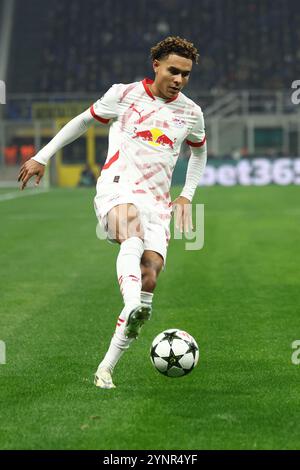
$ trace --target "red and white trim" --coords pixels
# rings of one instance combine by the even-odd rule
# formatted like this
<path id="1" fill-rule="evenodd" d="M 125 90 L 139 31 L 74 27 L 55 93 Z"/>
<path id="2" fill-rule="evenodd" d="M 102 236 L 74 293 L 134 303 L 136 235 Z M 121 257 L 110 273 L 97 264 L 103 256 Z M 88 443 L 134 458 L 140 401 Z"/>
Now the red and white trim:
<path id="1" fill-rule="evenodd" d="M 93 105 L 90 107 L 90 111 L 92 115 L 95 119 L 103 124 L 109 124 L 107 123 L 111 120 L 109 119 L 103 118 L 97 115 L 94 110 L 94 106 Z"/>
<path id="2" fill-rule="evenodd" d="M 153 84 L 154 82 L 153 80 L 148 78 L 144 78 L 142 81 L 143 86 L 145 90 L 149 97 L 151 97 L 153 101 L 154 100 L 156 99 L 154 95 L 152 93 L 149 87 L 149 85 Z M 166 104 L 171 102 L 175 100 L 176 100 L 179 95 L 179 93 L 172 98 L 169 99 L 165 101 Z"/>
<path id="3" fill-rule="evenodd" d="M 151 91 L 150 92 L 149 85 L 153 84 L 153 80 L 148 78 L 146 78 L 142 80 L 142 83 L 145 90 L 149 97 L 150 96 L 154 101 L 155 99 L 155 98 Z"/>
<path id="4" fill-rule="evenodd" d="M 204 145 L 206 141 L 206 136 L 204 136 L 203 140 L 200 142 L 192 142 L 188 140 L 186 140 L 186 142 L 189 146 L 194 147 L 200 147 Z"/>
<path id="5" fill-rule="evenodd" d="M 102 168 L 102 170 L 105 170 L 109 168 L 114 162 L 118 160 L 119 156 L 119 151 L 117 151 L 105 164 Z"/>

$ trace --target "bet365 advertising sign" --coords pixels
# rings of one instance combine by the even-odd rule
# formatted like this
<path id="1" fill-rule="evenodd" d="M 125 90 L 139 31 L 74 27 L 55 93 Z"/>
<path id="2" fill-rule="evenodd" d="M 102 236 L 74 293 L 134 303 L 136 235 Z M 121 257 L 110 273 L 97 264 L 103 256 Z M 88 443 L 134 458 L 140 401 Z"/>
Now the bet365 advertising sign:
<path id="1" fill-rule="evenodd" d="M 242 160 L 237 163 L 233 162 L 223 163 L 218 166 L 208 162 L 200 183 L 201 186 L 212 186 L 218 184 L 224 186 L 232 186 L 236 185 L 249 186 L 262 186 L 271 184 L 282 185 L 300 185 L 300 158 L 293 159 L 291 158 L 281 158 L 272 160 L 265 158 L 257 158 L 252 160 Z"/>

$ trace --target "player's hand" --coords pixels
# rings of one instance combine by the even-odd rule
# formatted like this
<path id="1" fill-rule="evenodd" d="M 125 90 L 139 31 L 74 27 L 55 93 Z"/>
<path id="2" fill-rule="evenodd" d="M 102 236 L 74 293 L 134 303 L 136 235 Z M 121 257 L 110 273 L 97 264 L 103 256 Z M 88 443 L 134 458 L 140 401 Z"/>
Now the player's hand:
<path id="1" fill-rule="evenodd" d="M 30 159 L 24 163 L 21 168 L 18 177 L 18 181 L 19 181 L 23 182 L 20 188 L 22 190 L 25 188 L 27 183 L 32 176 L 36 175 L 35 185 L 38 186 L 40 181 L 44 174 L 45 170 L 45 166 L 39 163 L 32 159 Z"/>
<path id="2" fill-rule="evenodd" d="M 189 199 L 182 196 L 180 196 L 174 200 L 172 204 L 172 211 L 174 215 L 175 221 L 175 225 L 176 229 L 180 230 L 181 234 L 183 232 L 188 233 L 193 230 L 192 215 L 192 205 Z"/>

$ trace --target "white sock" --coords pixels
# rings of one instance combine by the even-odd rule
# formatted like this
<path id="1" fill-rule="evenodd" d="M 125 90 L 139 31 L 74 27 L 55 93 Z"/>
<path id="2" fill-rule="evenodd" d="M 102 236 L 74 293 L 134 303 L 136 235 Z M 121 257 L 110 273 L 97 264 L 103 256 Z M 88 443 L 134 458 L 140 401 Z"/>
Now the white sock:
<path id="1" fill-rule="evenodd" d="M 115 332 L 110 344 L 109 348 L 104 358 L 100 363 L 98 369 L 103 367 L 109 369 L 112 374 L 114 368 L 125 351 L 129 348 L 130 344 L 135 340 L 127 338 L 124 333 L 127 315 L 128 315 L 128 308 L 124 307 L 118 319 Z M 152 306 L 153 293 L 142 291 L 141 293 L 140 300 L 143 305 Z"/>
<path id="2" fill-rule="evenodd" d="M 146 306 L 152 307 L 153 296 L 154 294 L 149 292 L 143 291 L 141 291 L 141 303 Z"/>
<path id="3" fill-rule="evenodd" d="M 144 243 L 139 237 L 131 237 L 123 242 L 122 242 L 117 260 L 117 271 L 118 279 L 125 306 L 136 306 L 140 304 L 141 290 L 141 270 L 140 266 L 141 260 L 144 250 Z"/>
<path id="4" fill-rule="evenodd" d="M 115 332 L 112 339 L 108 350 L 104 358 L 99 365 L 98 369 L 103 367 L 109 369 L 111 373 L 112 373 L 115 366 L 123 354 L 125 350 L 129 348 L 130 344 L 134 341 L 134 339 L 126 337 L 124 333 L 126 321 L 127 313 L 128 308 L 124 307 L 118 319 Z"/>
<path id="5" fill-rule="evenodd" d="M 117 260 L 117 273 L 121 291 L 125 305 L 118 319 L 116 329 L 107 352 L 104 358 L 99 364 L 98 369 L 103 367 L 109 369 L 111 373 L 124 352 L 129 346 L 133 340 L 126 337 L 124 333 L 127 316 L 128 316 L 132 309 L 141 303 L 141 270 L 140 266 L 141 260 L 144 250 L 144 243 L 139 237 L 131 237 L 123 242 L 122 242 Z"/>

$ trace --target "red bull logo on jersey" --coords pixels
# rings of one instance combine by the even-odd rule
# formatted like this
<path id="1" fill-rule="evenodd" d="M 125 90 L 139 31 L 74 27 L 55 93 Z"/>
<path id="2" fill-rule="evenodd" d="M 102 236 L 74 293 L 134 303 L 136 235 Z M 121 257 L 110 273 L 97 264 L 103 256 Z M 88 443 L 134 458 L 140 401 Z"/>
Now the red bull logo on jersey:
<path id="1" fill-rule="evenodd" d="M 172 149 L 174 149 L 174 145 L 177 139 L 171 140 L 161 129 L 157 128 L 152 128 L 152 129 L 140 131 L 135 131 L 133 138 L 134 139 L 138 138 L 149 143 L 150 145 L 157 146 L 167 146 Z"/>

